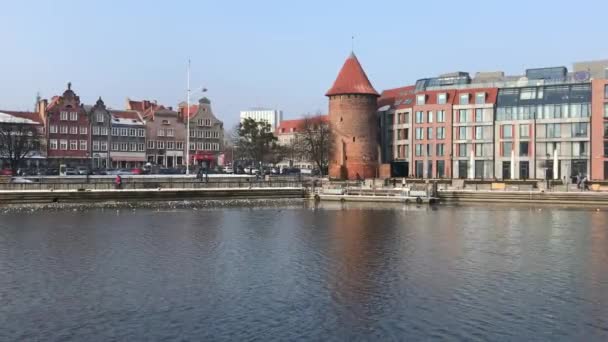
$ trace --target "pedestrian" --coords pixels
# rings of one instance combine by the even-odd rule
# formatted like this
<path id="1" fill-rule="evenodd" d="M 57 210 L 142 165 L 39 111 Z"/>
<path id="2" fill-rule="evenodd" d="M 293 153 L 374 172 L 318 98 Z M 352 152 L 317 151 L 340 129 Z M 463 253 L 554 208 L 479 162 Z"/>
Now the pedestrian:
<path id="1" fill-rule="evenodd" d="M 393 188 L 396 188 L 396 178 L 393 178 L 392 181 Z"/>
<path id="2" fill-rule="evenodd" d="M 116 189 L 122 189 L 122 179 L 120 175 L 117 175 L 115 181 L 115 185 Z"/>
<path id="3" fill-rule="evenodd" d="M 199 169 L 196 176 L 197 180 L 202 181 L 203 177 L 203 170 L 204 169 L 200 168 Z"/>
<path id="4" fill-rule="evenodd" d="M 586 175 L 585 175 L 582 181 L 583 190 L 585 190 L 583 191 L 589 190 L 588 179 Z"/>
<path id="5" fill-rule="evenodd" d="M 580 173 L 576 175 L 576 181 L 577 189 L 580 189 L 581 187 L 581 175 Z"/>

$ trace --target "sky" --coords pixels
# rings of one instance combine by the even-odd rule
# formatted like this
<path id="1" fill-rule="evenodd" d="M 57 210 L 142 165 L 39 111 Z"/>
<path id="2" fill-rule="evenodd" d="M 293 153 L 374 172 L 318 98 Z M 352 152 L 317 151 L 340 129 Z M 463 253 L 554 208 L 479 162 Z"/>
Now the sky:
<path id="1" fill-rule="evenodd" d="M 100 1 L 36 0 L 22 1 L 0 0 L 0 109 L 32 110 L 38 91 L 44 99 L 62 94 L 69 80 L 84 103 L 93 104 L 100 95 L 107 105 L 116 109 L 125 108 L 125 99 L 151 99 L 171 107 L 186 99 L 187 60 L 191 59 L 191 89 L 207 88 L 214 112 L 229 128 L 237 123 L 239 111 L 253 107 L 269 107 L 284 110 L 284 118 L 294 118 L 310 113 L 327 112 L 327 100 L 324 96 L 352 48 L 354 35 L 354 50 L 377 91 L 412 84 L 418 79 L 454 71 L 504 71 L 509 74 L 522 74 L 525 68 L 563 65 L 570 68 L 573 61 L 608 59 L 606 15 L 608 11 L 608 0 L 549 1 L 544 0 L 476 1 L 360 1 L 318 0 L 296 1 L 217 1 L 108 0 Z M 192 99 L 197 100 L 202 95 L 193 90 Z"/>

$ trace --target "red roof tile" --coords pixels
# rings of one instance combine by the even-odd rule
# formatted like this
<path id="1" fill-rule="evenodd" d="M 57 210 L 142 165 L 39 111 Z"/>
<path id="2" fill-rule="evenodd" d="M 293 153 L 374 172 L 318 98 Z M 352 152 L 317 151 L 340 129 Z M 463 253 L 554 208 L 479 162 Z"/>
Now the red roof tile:
<path id="1" fill-rule="evenodd" d="M 140 116 L 137 111 L 130 111 L 114 110 L 109 110 L 113 117 L 114 117 L 122 119 L 128 119 L 140 121 L 142 120 Z"/>
<path id="2" fill-rule="evenodd" d="M 366 94 L 380 96 L 373 87 L 355 55 L 352 52 L 345 62 L 336 79 L 333 85 L 326 94 L 326 96 L 330 96 L 344 94 Z"/>
<path id="3" fill-rule="evenodd" d="M 378 108 L 388 105 L 392 107 L 396 107 L 400 108 L 413 106 L 414 94 L 415 86 L 407 86 L 383 90 L 378 101 Z"/>
<path id="4" fill-rule="evenodd" d="M 279 124 L 276 130 L 277 134 L 286 133 L 291 133 L 297 131 L 303 127 L 305 122 L 306 118 L 302 119 L 284 120 Z M 328 115 L 321 115 L 317 116 L 311 117 L 309 119 L 316 123 L 317 122 L 329 122 L 329 118 Z"/>

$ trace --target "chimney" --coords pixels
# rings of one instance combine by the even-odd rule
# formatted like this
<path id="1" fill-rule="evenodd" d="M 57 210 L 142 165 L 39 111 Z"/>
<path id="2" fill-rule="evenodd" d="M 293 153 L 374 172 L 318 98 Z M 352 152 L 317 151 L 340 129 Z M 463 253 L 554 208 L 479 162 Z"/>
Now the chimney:
<path id="1" fill-rule="evenodd" d="M 46 111 L 48 104 L 48 100 L 46 99 L 42 99 L 38 101 L 37 107 L 37 111 L 40 117 L 43 118 L 45 117 Z"/>

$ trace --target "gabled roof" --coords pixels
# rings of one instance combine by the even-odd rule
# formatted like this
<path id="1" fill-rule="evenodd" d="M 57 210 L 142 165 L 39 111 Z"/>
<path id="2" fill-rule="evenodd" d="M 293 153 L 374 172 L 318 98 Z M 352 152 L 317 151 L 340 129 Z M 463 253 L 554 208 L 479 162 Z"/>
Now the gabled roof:
<path id="1" fill-rule="evenodd" d="M 366 94 L 380 96 L 373 87 L 354 53 L 350 53 L 352 54 L 347 58 L 332 87 L 327 91 L 326 96 L 329 96 L 345 94 Z"/>
<path id="2" fill-rule="evenodd" d="M 143 125 L 144 123 L 143 119 L 137 111 L 125 110 L 109 110 L 112 116 L 112 120 L 116 123 L 122 124 L 139 125 Z"/>

